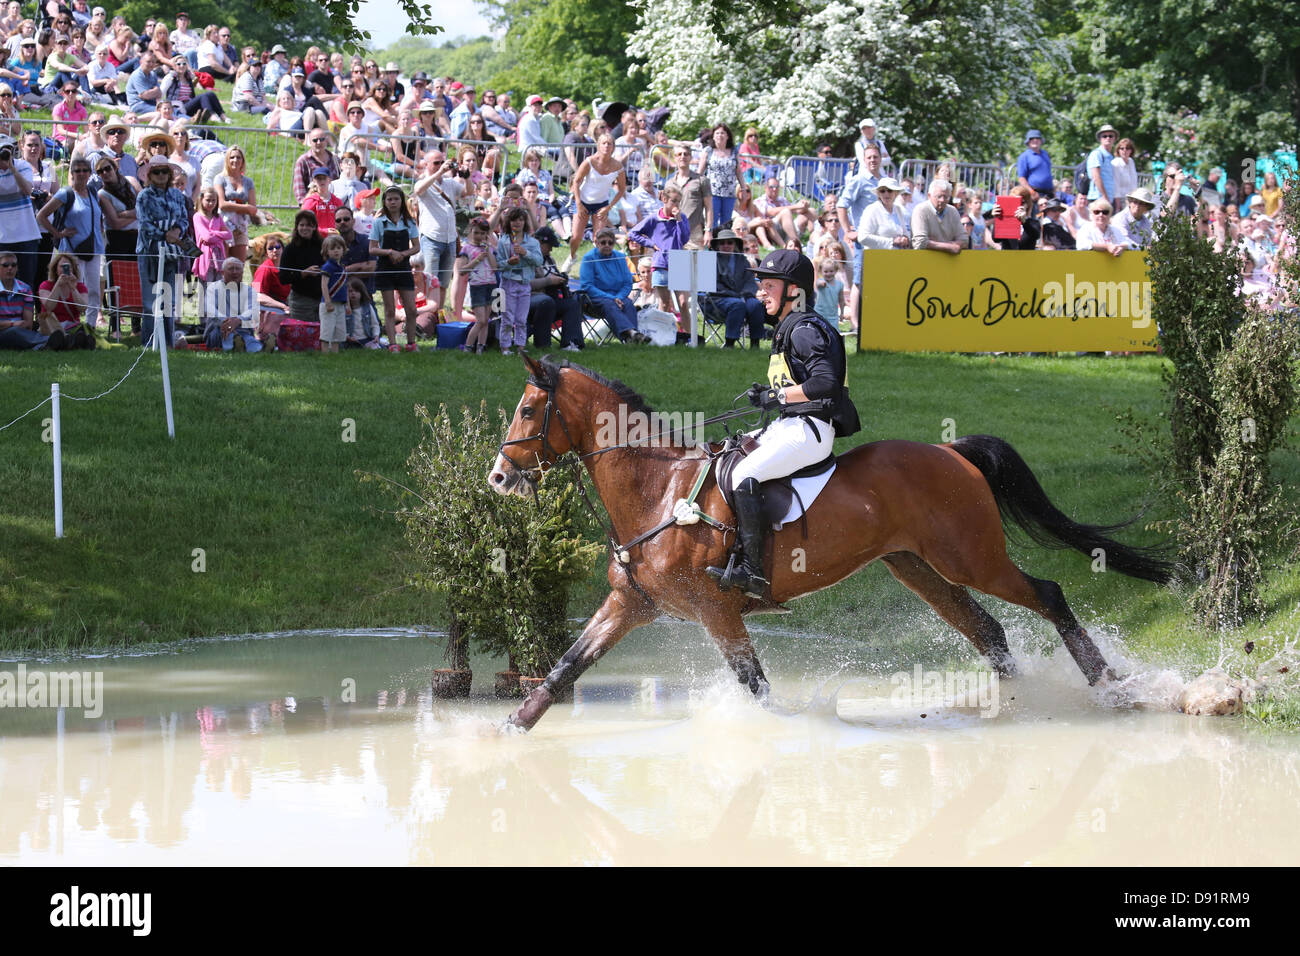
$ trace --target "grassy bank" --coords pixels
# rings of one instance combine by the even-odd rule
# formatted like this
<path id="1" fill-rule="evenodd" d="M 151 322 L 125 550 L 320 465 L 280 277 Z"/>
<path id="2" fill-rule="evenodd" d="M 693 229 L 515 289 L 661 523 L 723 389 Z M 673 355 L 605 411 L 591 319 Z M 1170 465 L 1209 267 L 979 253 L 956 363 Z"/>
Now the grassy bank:
<path id="1" fill-rule="evenodd" d="M 353 351 L 336 356 L 178 353 L 171 355 L 178 437 L 166 438 L 157 361 L 150 355 L 121 387 L 98 402 L 63 402 L 65 539 L 53 538 L 51 447 L 41 439 L 46 408 L 0 433 L 0 481 L 8 491 L 0 516 L 0 649 L 33 649 L 133 643 L 210 634 L 313 627 L 442 624 L 438 600 L 410 586 L 411 562 L 387 499 L 375 485 L 358 483 L 357 471 L 402 478 L 405 458 L 419 438 L 413 403 L 515 407 L 524 382 L 519 359 L 423 351 L 415 356 Z M 1121 450 L 1111 408 L 1158 412 L 1160 360 L 863 354 L 850 358 L 850 378 L 865 428 L 852 442 L 885 436 L 940 441 L 950 418 L 956 434 L 985 432 L 1004 436 L 1024 455 L 1060 507 L 1083 520 L 1108 521 L 1159 506 L 1147 499 L 1149 482 Z M 1082 555 L 1016 547 L 1015 556 L 1033 574 L 1060 580 L 1081 617 L 1114 628 L 1137 652 L 1213 658 L 1215 641 L 1192 637 L 1181 595 L 1112 574 L 1094 574 Z M 586 352 L 583 363 L 628 382 L 662 410 L 718 411 L 760 374 L 766 360 L 750 352 L 610 347 Z M 912 627 L 934 634 L 933 616 L 877 566 L 865 574 L 796 604 L 794 615 L 764 621 L 772 627 L 873 637 Z M 118 349 L 65 355 L 9 353 L 0 369 L 0 425 L 48 396 L 50 380 L 59 381 L 65 395 L 94 395 L 118 379 L 136 354 Z M 1293 569 L 1273 575 L 1268 620 L 1243 631 L 1261 641 L 1296 630 L 1300 575 Z M 1054 641 L 1046 624 L 989 599 L 994 614 Z M 603 568 L 578 596 L 573 613 L 586 615 L 604 595 Z M 1300 464 L 1289 454 L 1278 465 L 1289 481 L 1300 477 Z M 345 441 L 348 420 L 355 424 L 355 441 Z M 1137 528 L 1129 540 L 1155 540 Z"/>

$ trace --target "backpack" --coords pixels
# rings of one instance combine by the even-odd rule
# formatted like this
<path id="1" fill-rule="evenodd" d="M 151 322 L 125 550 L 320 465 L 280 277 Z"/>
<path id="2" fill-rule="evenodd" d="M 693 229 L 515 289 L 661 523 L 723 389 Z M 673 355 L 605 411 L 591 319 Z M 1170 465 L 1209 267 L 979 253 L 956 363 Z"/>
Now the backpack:
<path id="1" fill-rule="evenodd" d="M 1085 195 L 1088 193 L 1092 185 L 1087 172 L 1087 163 L 1086 159 L 1075 167 L 1074 184 L 1076 193 L 1081 193 Z"/>

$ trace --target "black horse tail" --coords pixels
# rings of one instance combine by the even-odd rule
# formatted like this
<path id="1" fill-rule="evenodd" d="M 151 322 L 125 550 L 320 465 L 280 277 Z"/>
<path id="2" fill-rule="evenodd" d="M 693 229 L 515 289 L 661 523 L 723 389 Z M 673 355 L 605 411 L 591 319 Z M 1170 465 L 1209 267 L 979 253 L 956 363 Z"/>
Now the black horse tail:
<path id="1" fill-rule="evenodd" d="M 1132 522 L 1113 525 L 1089 525 L 1075 522 L 1054 506 L 1027 464 L 1007 441 L 991 435 L 968 435 L 957 439 L 951 447 L 975 466 L 987 480 L 1004 521 L 1009 520 L 1019 526 L 1038 544 L 1052 549 L 1072 548 L 1092 558 L 1096 549 L 1102 549 L 1107 567 L 1130 576 L 1162 584 L 1170 582 L 1174 575 L 1174 565 L 1159 558 L 1160 550 L 1126 546 L 1107 536 Z"/>

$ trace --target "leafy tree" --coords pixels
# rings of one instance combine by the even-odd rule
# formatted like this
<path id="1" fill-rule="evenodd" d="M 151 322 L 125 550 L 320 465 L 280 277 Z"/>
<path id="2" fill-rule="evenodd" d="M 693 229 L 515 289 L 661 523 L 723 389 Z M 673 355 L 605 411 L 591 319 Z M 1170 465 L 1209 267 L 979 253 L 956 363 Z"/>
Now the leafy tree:
<path id="1" fill-rule="evenodd" d="M 248 44 L 266 48 L 278 43 L 285 45 L 293 54 L 313 43 L 361 48 L 369 39 L 369 33 L 356 29 L 355 18 L 362 0 L 322 0 L 318 3 L 301 3 L 296 0 L 197 0 L 159 5 L 151 0 L 126 0 L 115 8 L 137 30 L 149 16 L 160 17 L 173 25 L 175 11 L 184 10 L 192 15 L 191 29 L 200 29 L 208 23 L 229 25 L 238 45 Z M 434 23 L 432 6 L 412 0 L 399 0 L 410 21 L 407 32 L 415 34 L 436 34 L 442 32 L 442 27 Z"/>
<path id="2" fill-rule="evenodd" d="M 490 37 L 467 38 L 459 37 L 436 46 L 426 37 L 404 36 L 387 48 L 375 53 L 377 59 L 396 61 L 406 75 L 422 70 L 433 76 L 450 76 L 473 83 L 478 90 L 485 89 L 493 76 L 504 70 L 509 64 L 499 42 Z"/>
<path id="3" fill-rule="evenodd" d="M 595 100 L 635 102 L 645 89 L 644 79 L 628 49 L 628 39 L 637 28 L 637 10 L 629 4 L 604 0 L 488 0 L 483 5 L 498 25 L 505 27 L 502 50 L 510 66 L 499 70 L 491 80 L 500 89 L 512 89 L 518 94 L 566 95 L 586 104 Z"/>
<path id="4" fill-rule="evenodd" d="M 1045 36 L 1031 0 L 937 0 L 923 5 L 900 0 L 813 0 L 789 23 L 787 6 L 775 0 L 749 4 L 757 28 L 741 33 L 715 26 L 716 6 L 694 0 L 635 0 L 641 23 L 628 50 L 645 61 L 654 101 L 673 109 L 673 122 L 688 130 L 720 121 L 756 124 L 769 135 L 769 148 L 802 150 L 823 139 L 845 147 L 857 136 L 856 122 L 865 115 L 873 116 L 896 154 L 985 160 L 1013 142 L 1022 116 L 1048 110 L 1032 66 L 1039 61 L 1064 63 L 1064 45 Z"/>

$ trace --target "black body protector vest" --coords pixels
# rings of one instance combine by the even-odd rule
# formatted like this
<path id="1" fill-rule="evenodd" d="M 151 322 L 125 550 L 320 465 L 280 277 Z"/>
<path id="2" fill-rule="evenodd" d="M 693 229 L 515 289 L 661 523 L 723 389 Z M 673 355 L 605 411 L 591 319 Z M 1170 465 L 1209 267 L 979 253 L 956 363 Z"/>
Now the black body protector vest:
<path id="1" fill-rule="evenodd" d="M 773 387 L 804 384 L 811 376 L 806 363 L 810 357 L 801 355 L 794 348 L 791 335 L 798 327 L 814 327 L 825 341 L 827 355 L 834 367 L 834 375 L 839 387 L 834 395 L 802 403 L 792 403 L 783 407 L 782 417 L 806 415 L 819 418 L 832 424 L 836 438 L 848 436 L 860 431 L 859 415 L 848 393 L 846 353 L 840 333 L 814 312 L 792 312 L 776 327 L 768 373 L 768 384 Z"/>

